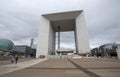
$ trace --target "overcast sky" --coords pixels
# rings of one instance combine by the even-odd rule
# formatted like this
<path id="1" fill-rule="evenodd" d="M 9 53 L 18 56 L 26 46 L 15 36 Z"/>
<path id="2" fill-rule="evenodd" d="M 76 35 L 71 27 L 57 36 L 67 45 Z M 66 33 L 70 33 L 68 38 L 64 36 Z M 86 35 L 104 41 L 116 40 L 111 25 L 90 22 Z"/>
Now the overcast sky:
<path id="1" fill-rule="evenodd" d="M 0 0 L 0 38 L 6 38 L 11 40 L 15 43 L 13 44 L 22 45 L 30 45 L 30 42 L 31 38 L 34 38 L 36 42 L 37 41 L 38 29 L 40 22 L 40 15 L 46 13 L 51 13 L 68 11 L 79 10 L 84 10 L 86 20 L 89 36 L 90 47 L 93 47 L 91 48 L 107 43 L 120 43 L 120 0 Z M 61 40 L 62 46 L 73 48 L 74 48 L 74 43 L 73 36 L 75 36 L 70 34 L 72 33 L 61 33 Z"/>

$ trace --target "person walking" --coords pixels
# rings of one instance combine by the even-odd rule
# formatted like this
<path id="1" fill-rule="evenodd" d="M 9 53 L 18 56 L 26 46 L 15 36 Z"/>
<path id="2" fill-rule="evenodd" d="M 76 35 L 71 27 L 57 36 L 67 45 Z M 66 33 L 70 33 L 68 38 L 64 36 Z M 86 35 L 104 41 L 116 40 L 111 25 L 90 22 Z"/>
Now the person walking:
<path id="1" fill-rule="evenodd" d="M 18 59 L 18 55 L 16 53 L 15 58 L 15 62 L 17 65 Z"/>
<path id="2" fill-rule="evenodd" d="M 13 55 L 11 58 L 11 63 L 14 63 L 15 59 Z"/>

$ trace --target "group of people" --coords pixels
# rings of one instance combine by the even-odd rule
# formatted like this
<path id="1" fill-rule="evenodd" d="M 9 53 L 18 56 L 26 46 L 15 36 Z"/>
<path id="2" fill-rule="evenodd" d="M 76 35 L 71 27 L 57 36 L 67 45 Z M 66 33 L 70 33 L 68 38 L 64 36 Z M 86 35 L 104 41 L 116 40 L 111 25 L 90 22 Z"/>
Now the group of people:
<path id="1" fill-rule="evenodd" d="M 11 63 L 17 63 L 18 61 L 18 55 L 14 55 L 16 56 L 12 56 L 11 59 Z"/>

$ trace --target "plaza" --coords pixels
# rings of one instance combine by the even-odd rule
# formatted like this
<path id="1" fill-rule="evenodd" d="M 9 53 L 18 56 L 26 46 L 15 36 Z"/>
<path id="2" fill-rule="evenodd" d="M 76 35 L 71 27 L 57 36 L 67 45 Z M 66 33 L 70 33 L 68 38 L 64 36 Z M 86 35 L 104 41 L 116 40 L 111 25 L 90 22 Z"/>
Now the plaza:
<path id="1" fill-rule="evenodd" d="M 0 66 L 0 77 L 22 77 L 20 76 L 25 77 L 119 77 L 120 75 L 120 60 L 115 59 L 99 58 L 82 58 L 78 59 L 37 59 L 29 61 L 21 62 L 19 62 L 14 68 L 14 65 L 8 64 L 10 65 L 6 65 Z M 8 69 L 11 69 L 11 71 L 7 72 Z M 33 63 L 34 61 L 34 65 Z"/>

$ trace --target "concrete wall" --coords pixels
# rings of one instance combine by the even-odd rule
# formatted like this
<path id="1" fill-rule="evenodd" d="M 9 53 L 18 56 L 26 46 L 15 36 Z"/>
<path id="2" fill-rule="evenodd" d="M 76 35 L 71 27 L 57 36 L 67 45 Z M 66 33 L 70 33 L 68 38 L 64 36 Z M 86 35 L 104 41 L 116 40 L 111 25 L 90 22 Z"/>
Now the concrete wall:
<path id="1" fill-rule="evenodd" d="M 48 20 L 41 16 L 40 19 L 41 17 L 40 22 L 39 30 L 38 37 L 37 50 L 36 55 L 37 59 L 40 55 L 48 55 L 48 48 L 49 36 L 49 32 L 50 22 Z"/>
<path id="2" fill-rule="evenodd" d="M 120 46 L 118 46 L 117 51 L 117 56 L 119 60 L 120 58 Z"/>
<path id="3" fill-rule="evenodd" d="M 53 54 L 52 55 L 54 54 L 55 46 L 55 32 L 50 24 L 49 31 L 49 37 L 48 50 L 49 55 Z"/>
<path id="4" fill-rule="evenodd" d="M 76 19 L 76 33 L 75 31 L 76 35 L 76 40 L 77 44 L 76 42 L 77 46 L 77 50 L 79 54 L 83 54 L 90 51 L 89 44 L 88 33 L 85 20 L 84 13 L 85 12 L 81 12 L 81 13 Z"/>

